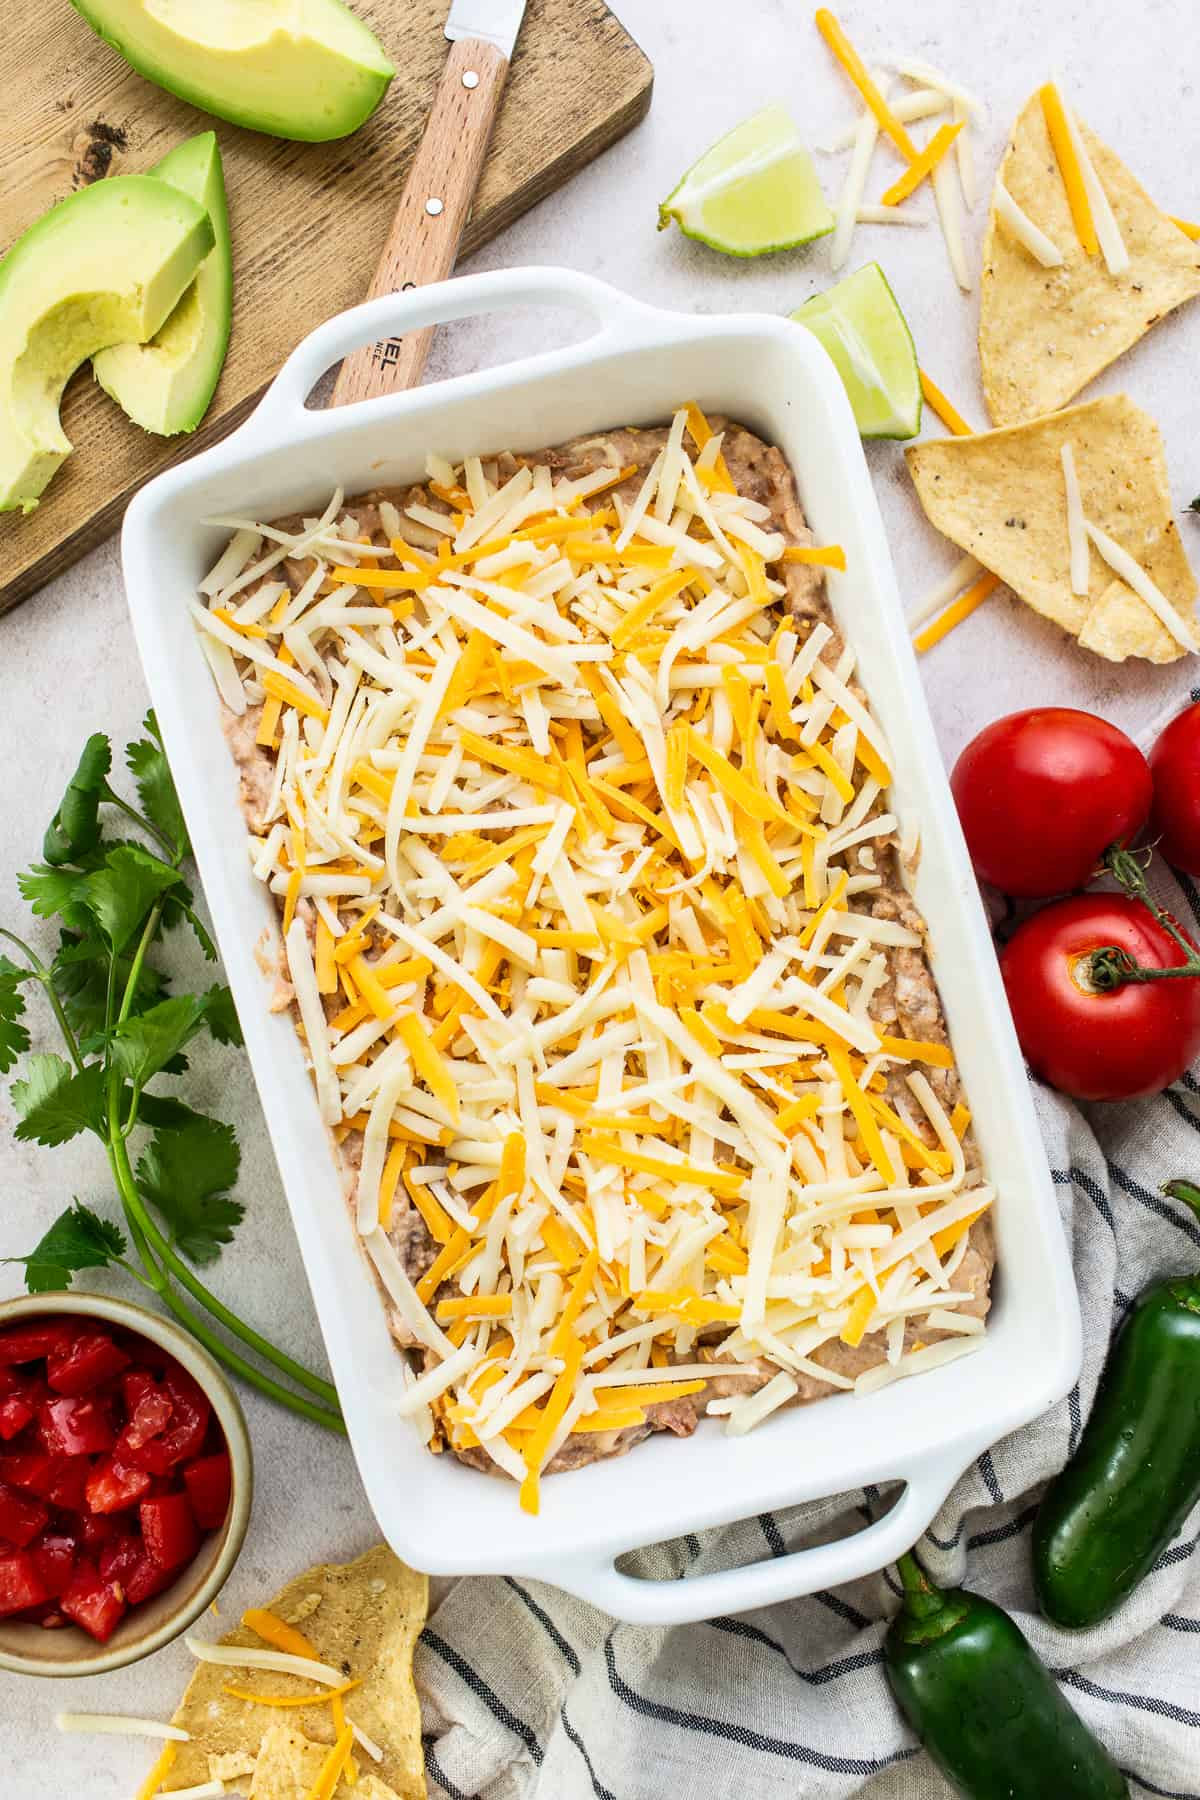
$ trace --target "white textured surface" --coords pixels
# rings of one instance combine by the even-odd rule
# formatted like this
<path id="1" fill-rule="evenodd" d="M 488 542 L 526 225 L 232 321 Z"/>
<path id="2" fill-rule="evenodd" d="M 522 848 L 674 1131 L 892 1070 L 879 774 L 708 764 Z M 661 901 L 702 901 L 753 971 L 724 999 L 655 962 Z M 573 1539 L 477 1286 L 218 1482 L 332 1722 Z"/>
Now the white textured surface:
<path id="1" fill-rule="evenodd" d="M 789 310 L 829 281 L 823 246 L 757 263 L 734 263 L 654 227 L 656 204 L 712 138 L 768 99 L 783 98 L 814 145 L 851 117 L 851 94 L 803 11 L 782 0 L 693 0 L 687 7 L 654 0 L 617 0 L 617 9 L 657 66 L 652 115 L 635 133 L 474 260 L 476 268 L 551 261 L 587 269 L 650 300 L 690 311 Z M 976 142 L 982 189 L 987 193 L 1009 123 L 1033 86 L 1057 71 L 1079 111 L 1169 209 L 1196 216 L 1200 193 L 1174 127 L 1194 112 L 1200 55 L 1172 0 L 1111 0 L 1046 9 L 1027 0 L 987 11 L 938 0 L 902 9 L 877 3 L 844 9 L 842 19 L 869 62 L 908 52 L 937 63 L 987 99 L 991 119 Z M 115 546 L 110 543 L 0 624 L 0 666 L 5 672 L 7 801 L 0 817 L 0 924 L 27 924 L 12 877 L 37 855 L 41 832 L 90 729 L 109 730 L 118 746 L 136 731 L 146 700 L 124 613 Z M 922 671 L 947 758 L 986 720 L 1019 705 L 1054 701 L 1087 706 L 1134 728 L 1194 680 L 1193 665 L 1119 667 L 1086 657 L 1015 602 L 992 603 L 927 658 Z M 248 1406 L 260 1480 L 248 1545 L 221 1605 L 226 1619 L 314 1558 L 345 1558 L 370 1542 L 374 1531 L 346 1448 L 253 1399 Z M 121 1675 L 67 1685 L 0 1676 L 10 1800 L 118 1800 L 134 1791 L 149 1761 L 144 1744 L 56 1738 L 50 1719 L 58 1707 L 169 1713 L 191 1660 L 176 1647 Z M 248 1217 L 215 1283 L 244 1314 L 303 1356 L 319 1355 L 317 1334 L 274 1165 L 236 1056 L 198 1057 L 188 1094 L 239 1124 Z M 925 232 L 860 227 L 849 267 L 878 257 L 906 308 L 924 364 L 974 424 L 984 423 L 974 344 L 976 305 L 953 285 L 927 193 L 915 202 L 932 220 Z M 1128 391 L 1162 423 L 1177 505 L 1200 489 L 1200 454 L 1194 444 L 1194 374 L 1200 317 L 1170 318 L 1090 391 Z M 104 1160 L 89 1143 L 53 1152 L 13 1144 L 7 1103 L 0 1095 L 0 1256 L 28 1249 L 71 1194 L 110 1207 Z M 916 598 L 954 559 L 919 516 L 896 445 L 868 449 L 904 593 Z M 446 330 L 436 348 L 429 378 L 541 347 L 560 322 L 516 317 Z M 897 168 L 886 146 L 877 152 L 867 197 L 874 200 Z M 832 196 L 846 158 L 820 160 Z M 977 263 L 983 204 L 968 227 L 972 266 Z M 19 1270 L 0 1268 L 0 1294 L 20 1291 Z M 1183 521 L 1188 547 L 1200 553 L 1200 527 Z M 50 1047 L 49 1022 L 38 1014 L 40 1046 Z"/>

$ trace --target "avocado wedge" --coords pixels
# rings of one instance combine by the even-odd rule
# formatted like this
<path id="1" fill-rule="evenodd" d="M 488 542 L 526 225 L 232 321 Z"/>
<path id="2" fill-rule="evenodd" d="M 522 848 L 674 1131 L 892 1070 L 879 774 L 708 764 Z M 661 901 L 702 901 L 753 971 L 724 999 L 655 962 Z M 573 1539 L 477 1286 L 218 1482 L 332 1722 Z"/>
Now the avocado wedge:
<path id="1" fill-rule="evenodd" d="M 166 436 L 191 431 L 203 420 L 217 384 L 229 342 L 232 300 L 232 250 L 221 160 L 215 134 L 208 131 L 176 147 L 148 173 L 188 195 L 208 211 L 216 241 L 195 278 L 161 328 L 147 344 L 124 343 L 102 350 L 93 359 L 93 371 L 100 384 L 134 422 L 147 431 Z"/>
<path id="2" fill-rule="evenodd" d="M 104 180 L 69 196 L 29 228 L 0 261 L 0 511 L 30 511 L 72 447 L 59 422 L 59 404 L 68 378 L 81 363 L 111 344 L 145 342 L 160 328 L 214 246 L 214 230 L 204 207 L 190 196 L 151 176 L 129 175 Z"/>
<path id="3" fill-rule="evenodd" d="M 373 34 L 340 0 L 141 0 L 71 0 L 77 11 L 138 73 L 203 110 L 244 127 L 286 139 L 320 142 L 343 137 L 356 130 L 376 109 L 396 71 Z"/>

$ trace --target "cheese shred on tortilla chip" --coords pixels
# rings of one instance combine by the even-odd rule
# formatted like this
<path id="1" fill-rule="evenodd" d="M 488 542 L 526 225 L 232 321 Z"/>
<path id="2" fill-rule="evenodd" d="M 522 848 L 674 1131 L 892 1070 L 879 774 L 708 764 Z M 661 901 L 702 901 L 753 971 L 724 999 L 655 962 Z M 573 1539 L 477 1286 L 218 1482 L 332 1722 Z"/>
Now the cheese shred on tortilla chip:
<path id="1" fill-rule="evenodd" d="M 1178 659 L 1195 632 L 1194 603 L 1198 588 L 1175 524 L 1161 436 L 1154 421 L 1123 395 L 1096 400 L 1023 424 L 963 438 L 930 441 L 907 449 L 907 459 L 922 505 L 935 528 L 1005 582 L 1027 604 L 1078 639 L 1082 647 L 1115 661 L 1135 655 L 1156 663 Z M 1064 492 L 1063 447 L 1072 453 L 1085 519 L 1124 550 L 1178 620 L 1169 626 L 1152 602 L 1118 574 L 1101 591 L 1093 578 L 1090 595 L 1075 592 Z"/>
<path id="2" fill-rule="evenodd" d="M 1093 208 L 1105 255 L 1088 255 L 1081 244 L 1048 130 L 1040 95 L 1035 93 L 1018 116 L 1000 170 L 984 242 L 979 343 L 984 392 L 991 418 L 996 425 L 1012 425 L 1060 408 L 1174 308 L 1200 293 L 1200 250 L 1153 201 L 1118 157 L 1075 116 L 1068 122 L 1084 152 L 1082 181 L 1093 181 Z M 1016 230 L 1001 193 L 1062 256 L 1061 266 L 1047 268 Z"/>

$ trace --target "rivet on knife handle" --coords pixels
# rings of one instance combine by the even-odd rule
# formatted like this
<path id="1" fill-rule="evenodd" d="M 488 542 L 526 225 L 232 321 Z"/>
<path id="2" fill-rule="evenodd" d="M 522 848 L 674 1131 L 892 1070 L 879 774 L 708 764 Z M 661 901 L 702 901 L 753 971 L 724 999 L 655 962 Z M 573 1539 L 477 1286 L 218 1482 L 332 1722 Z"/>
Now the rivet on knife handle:
<path id="1" fill-rule="evenodd" d="M 460 239 L 470 213 L 509 64 L 499 49 L 477 38 L 453 42 L 421 143 L 416 152 L 388 238 L 366 299 L 444 279 L 453 271 Z M 345 358 L 331 401 L 336 406 L 411 387 L 420 380 L 432 336 L 432 327 L 365 347 Z"/>

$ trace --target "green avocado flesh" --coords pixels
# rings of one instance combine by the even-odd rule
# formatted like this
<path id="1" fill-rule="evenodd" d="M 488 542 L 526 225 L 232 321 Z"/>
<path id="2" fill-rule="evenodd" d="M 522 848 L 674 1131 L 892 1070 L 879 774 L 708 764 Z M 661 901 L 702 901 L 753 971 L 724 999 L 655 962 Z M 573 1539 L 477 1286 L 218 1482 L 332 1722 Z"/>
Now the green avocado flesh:
<path id="1" fill-rule="evenodd" d="M 211 114 L 248 128 L 291 140 L 322 141 L 344 137 L 358 128 L 378 106 L 395 71 L 375 36 L 340 0 L 71 0 L 81 16 L 143 76 Z"/>
<path id="2" fill-rule="evenodd" d="M 68 197 L 28 229 L 0 262 L 0 509 L 29 511 L 72 448 L 59 422 L 60 397 L 73 370 L 98 351 L 120 342 L 146 342 L 164 323 L 214 245 L 214 229 L 202 204 L 152 176 L 130 175 L 103 180 Z"/>
<path id="3" fill-rule="evenodd" d="M 153 168 L 150 175 L 190 196 L 209 213 L 216 241 L 197 276 L 159 330 L 147 344 L 122 343 L 103 350 L 93 358 L 93 370 L 100 384 L 134 422 L 146 430 L 165 436 L 192 430 L 201 422 L 212 398 L 226 354 L 230 331 L 232 295 L 232 251 L 222 167 L 215 135 L 209 131 L 178 146 Z"/>

